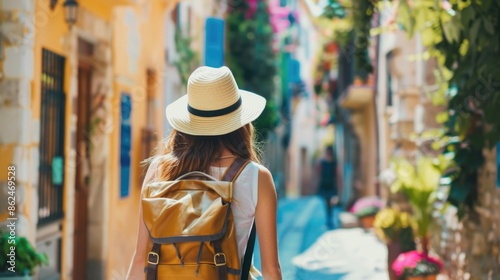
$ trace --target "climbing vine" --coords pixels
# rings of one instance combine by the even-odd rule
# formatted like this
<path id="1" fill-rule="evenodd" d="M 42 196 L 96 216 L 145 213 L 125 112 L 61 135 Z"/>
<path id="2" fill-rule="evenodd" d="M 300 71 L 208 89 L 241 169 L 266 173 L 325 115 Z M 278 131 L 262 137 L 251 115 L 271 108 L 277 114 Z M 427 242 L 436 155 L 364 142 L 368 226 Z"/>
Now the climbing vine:
<path id="1" fill-rule="evenodd" d="M 226 59 L 228 65 L 232 70 L 240 88 L 256 93 L 266 98 L 267 102 L 265 110 L 255 123 L 254 122 L 261 141 L 267 138 L 267 133 L 273 130 L 277 126 L 279 119 L 276 106 L 274 102 L 275 86 L 275 77 L 277 72 L 277 68 L 275 56 L 272 46 L 273 34 L 267 2 L 263 0 L 259 0 L 256 9 L 252 10 L 246 1 L 242 1 L 232 7 L 229 11 L 226 19 L 227 29 L 227 45 L 228 49 Z"/>
<path id="2" fill-rule="evenodd" d="M 342 1 L 342 5 L 336 0 L 329 0 L 328 4 L 324 10 L 323 17 L 339 21 L 340 20 L 346 22 L 350 29 L 343 29 L 335 28 L 334 30 L 333 39 L 343 47 L 343 48 L 348 49 L 352 52 L 356 69 L 360 72 L 365 73 L 370 73 L 374 70 L 368 55 L 368 51 L 371 39 L 370 30 L 372 26 L 372 22 L 378 0 Z M 349 48 L 349 43 L 353 43 L 353 47 Z"/>
<path id="3" fill-rule="evenodd" d="M 418 33 L 426 51 L 415 56 L 426 59 L 435 59 L 437 63 L 437 89 L 429 95 L 436 105 L 448 105 L 447 115 L 439 114 L 439 120 L 445 127 L 444 137 L 451 140 L 445 146 L 444 152 L 452 154 L 456 167 L 450 176 L 451 186 L 448 201 L 458 207 L 461 214 L 475 202 L 477 191 L 477 172 L 484 162 L 482 149 L 494 147 L 500 140 L 500 79 L 495 77 L 500 59 L 500 1 L 494 0 L 396 0 L 388 2 L 396 10 L 395 21 L 389 23 L 394 29 L 401 28 L 411 37 Z M 344 17 L 339 9 L 345 12 L 345 20 L 352 20 L 352 31 L 340 33 L 355 42 L 354 58 L 358 66 L 368 71 L 372 69 L 366 55 L 369 44 L 365 43 L 369 38 L 369 28 L 377 7 L 383 3 L 377 0 L 360 0 L 342 1 L 330 0 L 324 16 L 333 19 Z M 381 30 L 387 27 L 376 27 Z"/>
<path id="4" fill-rule="evenodd" d="M 457 167 L 456 172 L 450 175 L 452 181 L 448 200 L 460 209 L 463 215 L 466 206 L 472 206 L 477 196 L 477 171 L 485 162 L 481 151 L 485 148 L 493 148 L 500 139 L 500 89 L 500 81 L 494 80 L 493 75 L 498 68 L 500 55 L 500 28 L 498 20 L 500 13 L 500 2 L 493 0 L 484 0 L 478 1 L 468 0 L 432 1 L 403 1 L 399 2 L 397 21 L 410 36 L 419 33 L 422 43 L 427 49 L 427 56 L 437 60 L 442 84 L 433 95 L 435 101 L 441 105 L 448 104 L 448 117 L 443 119 L 447 136 L 454 140 L 448 143 L 445 152 L 452 153 Z"/>

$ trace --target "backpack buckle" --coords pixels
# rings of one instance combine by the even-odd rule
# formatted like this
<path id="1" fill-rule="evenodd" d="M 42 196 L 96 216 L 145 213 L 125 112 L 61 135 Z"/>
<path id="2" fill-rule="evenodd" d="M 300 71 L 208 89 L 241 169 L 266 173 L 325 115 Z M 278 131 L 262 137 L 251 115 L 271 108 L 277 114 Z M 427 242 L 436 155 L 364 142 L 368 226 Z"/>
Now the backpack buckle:
<path id="1" fill-rule="evenodd" d="M 216 253 L 214 256 L 214 262 L 216 266 L 222 266 L 226 265 L 226 257 L 224 253 Z"/>
<path id="2" fill-rule="evenodd" d="M 149 252 L 148 257 L 148 263 L 153 265 L 157 265 L 159 262 L 159 254 L 154 252 Z M 156 257 L 155 261 L 150 258 L 152 257 Z"/>

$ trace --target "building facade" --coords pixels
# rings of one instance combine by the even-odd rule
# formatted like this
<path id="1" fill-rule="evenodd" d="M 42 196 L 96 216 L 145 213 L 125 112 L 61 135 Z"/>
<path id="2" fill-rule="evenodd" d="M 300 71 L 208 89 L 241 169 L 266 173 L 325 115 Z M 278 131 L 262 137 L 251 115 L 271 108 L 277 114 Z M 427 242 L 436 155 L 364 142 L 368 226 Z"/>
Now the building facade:
<path id="1" fill-rule="evenodd" d="M 318 70 L 316 69 L 318 64 L 318 56 L 323 53 L 324 40 L 317 22 L 316 6 L 309 1 L 297 0 L 299 1 L 287 1 L 287 6 L 294 16 L 294 21 L 284 34 L 284 38 L 282 46 L 282 78 L 286 82 L 282 84 L 283 100 L 288 118 L 286 124 L 288 128 L 289 138 L 286 156 L 286 193 L 288 197 L 292 197 L 315 194 L 318 182 L 317 165 L 319 159 L 323 156 L 324 148 L 333 143 L 333 127 L 329 122 L 330 112 L 327 102 L 328 95 L 326 87 L 321 93 L 316 90 Z"/>
<path id="2" fill-rule="evenodd" d="M 417 34 L 414 39 L 409 39 L 403 30 L 381 33 L 378 60 L 377 99 L 378 138 L 381 191 L 382 197 L 404 209 L 410 209 L 405 198 L 398 194 L 390 194 L 388 188 L 391 182 L 391 174 L 387 171 L 392 157 L 404 157 L 411 161 L 422 155 L 435 156 L 439 152 L 430 147 L 433 140 L 423 136 L 424 132 L 443 127 L 436 118 L 439 113 L 446 110 L 446 106 L 435 106 L 429 97 L 439 85 L 435 75 L 436 61 L 422 59 L 425 51 Z M 498 176 L 498 149 L 484 150 L 485 163 L 478 173 L 477 190 L 477 197 L 472 210 L 460 220 L 458 216 L 458 209 L 451 205 L 446 204 L 447 195 L 449 186 L 445 183 L 439 188 L 433 216 L 434 224 L 432 235 L 432 248 L 444 262 L 444 273 L 450 279 L 496 279 L 500 273 L 500 245 L 499 218 L 500 192 Z M 391 11 L 382 11 L 383 16 L 380 25 L 391 20 Z"/>
<path id="3" fill-rule="evenodd" d="M 137 227 L 140 189 L 143 173 L 141 161 L 148 157 L 162 132 L 164 116 L 162 86 L 161 76 L 164 71 L 164 55 L 165 14 L 174 7 L 176 1 L 162 0 L 130 0 L 78 1 L 79 6 L 75 24 L 70 29 L 65 20 L 63 1 L 25 0 L 16 1 L 2 0 L 0 6 L 2 25 L 0 68 L 1 107 L 0 111 L 1 127 L 0 138 L 1 168 L 5 170 L 12 164 L 16 170 L 17 235 L 26 236 L 39 251 L 47 253 L 50 265 L 40 268 L 37 274 L 38 279 L 121 279 L 125 277 L 133 250 Z M 2 200 L 7 201 L 6 175 L 4 171 L 0 178 Z M 2 209 L 0 215 L 4 221 L 9 215 Z"/>

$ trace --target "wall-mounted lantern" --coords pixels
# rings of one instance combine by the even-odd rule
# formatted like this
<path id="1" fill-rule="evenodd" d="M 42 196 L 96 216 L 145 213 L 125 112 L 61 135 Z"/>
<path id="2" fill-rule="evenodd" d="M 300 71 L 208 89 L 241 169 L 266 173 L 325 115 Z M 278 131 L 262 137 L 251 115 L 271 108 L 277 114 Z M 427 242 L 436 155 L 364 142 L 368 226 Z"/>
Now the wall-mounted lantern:
<path id="1" fill-rule="evenodd" d="M 63 5 L 64 9 L 64 13 L 66 22 L 70 28 L 75 24 L 77 20 L 78 10 L 78 2 L 75 0 L 66 0 Z"/>

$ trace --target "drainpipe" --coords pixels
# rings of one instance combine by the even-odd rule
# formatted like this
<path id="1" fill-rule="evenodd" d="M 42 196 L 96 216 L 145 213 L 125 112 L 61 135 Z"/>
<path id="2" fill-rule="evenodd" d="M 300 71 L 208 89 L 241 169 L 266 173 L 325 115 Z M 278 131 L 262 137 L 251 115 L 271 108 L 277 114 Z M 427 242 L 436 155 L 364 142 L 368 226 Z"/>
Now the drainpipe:
<path id="1" fill-rule="evenodd" d="M 375 132 L 376 154 L 375 170 L 376 174 L 375 187 L 375 194 L 380 197 L 380 186 L 379 182 L 380 166 L 380 146 L 379 129 L 378 110 L 377 106 L 378 88 L 378 81 L 379 71 L 378 67 L 380 46 L 380 33 L 376 38 L 376 49 L 375 60 L 377 64 L 374 68 L 375 74 L 374 72 L 375 80 L 374 84 L 373 105 L 374 110 Z M 375 15 L 376 17 L 377 28 L 381 24 L 380 13 Z"/>

